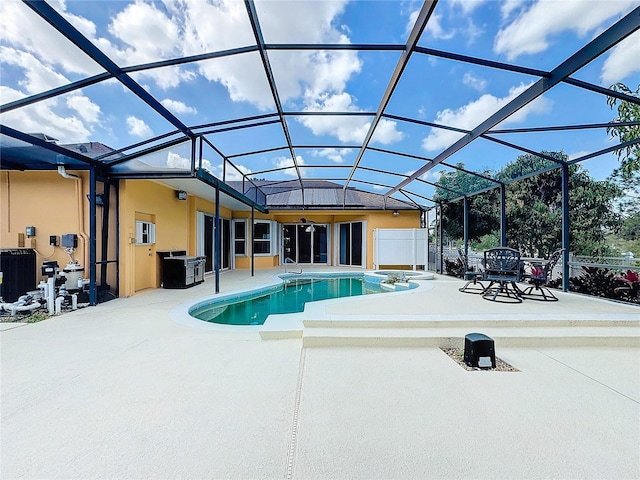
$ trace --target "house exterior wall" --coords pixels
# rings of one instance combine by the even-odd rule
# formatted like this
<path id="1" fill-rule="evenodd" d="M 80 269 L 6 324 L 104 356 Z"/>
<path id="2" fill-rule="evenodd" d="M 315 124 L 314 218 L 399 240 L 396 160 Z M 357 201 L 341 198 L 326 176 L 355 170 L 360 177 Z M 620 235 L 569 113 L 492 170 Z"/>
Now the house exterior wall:
<path id="1" fill-rule="evenodd" d="M 132 296 L 141 286 L 155 288 L 161 285 L 159 250 L 186 250 L 189 255 L 197 254 L 197 212 L 215 215 L 215 204 L 210 200 L 189 195 L 186 201 L 177 200 L 174 189 L 151 180 L 121 180 L 119 184 L 119 296 Z M 45 260 L 56 260 L 62 270 L 70 258 L 62 248 L 49 246 L 49 236 L 73 233 L 78 234 L 78 247 L 73 256 L 85 269 L 84 276 L 88 278 L 89 232 L 89 174 L 85 171 L 71 171 L 67 172 L 79 176 L 79 180 L 65 179 L 56 172 L 31 172 L 1 171 L 0 176 L 0 248 L 19 248 L 19 234 L 23 234 L 27 226 L 36 226 L 36 237 L 24 239 L 24 247 L 35 248 L 38 256 L 36 262 L 38 269 Z M 272 211 L 268 214 L 255 212 L 255 220 L 272 220 L 280 223 L 299 223 L 302 216 L 311 222 L 328 224 L 331 228 L 328 257 L 329 263 L 334 263 L 335 227 L 338 223 L 360 221 L 366 222 L 366 268 L 373 267 L 373 229 L 378 228 L 418 228 L 420 224 L 420 211 L 401 211 L 395 218 L 390 211 L 308 210 L 284 211 Z M 154 245 L 136 245 L 136 220 L 150 221 L 156 225 L 156 240 Z M 267 256 L 255 255 L 254 267 L 258 269 L 280 265 L 280 251 Z M 251 269 L 251 235 L 248 231 L 247 255 L 235 257 L 235 269 Z M 115 253 L 116 226 L 115 205 L 112 200 L 109 227 L 109 251 Z M 234 211 L 221 207 L 219 216 L 229 219 L 251 219 L 251 211 Z M 116 284 L 115 267 L 109 267 L 108 283 Z M 101 226 L 98 222 L 97 245 L 100 252 Z M 40 278 L 39 270 L 35 277 Z"/>
<path id="2" fill-rule="evenodd" d="M 178 200 L 174 189 L 153 181 L 145 180 L 123 180 L 120 184 L 120 296 L 134 295 L 136 289 L 136 254 L 140 254 L 140 249 L 147 249 L 153 259 L 148 274 L 152 280 L 148 282 L 154 287 L 161 286 L 160 264 L 161 260 L 156 252 L 171 250 L 186 250 L 188 255 L 195 255 L 197 247 L 197 211 L 215 214 L 215 203 L 189 194 L 186 201 Z M 136 220 L 152 221 L 156 226 L 156 244 L 150 247 L 134 244 Z M 232 213 L 229 209 L 221 208 L 220 215 L 231 218 Z"/>
<path id="3" fill-rule="evenodd" d="M 86 271 L 88 261 L 89 203 L 86 196 L 88 192 L 88 171 L 69 171 L 68 173 L 80 176 L 78 180 L 62 178 L 56 171 L 36 172 L 0 171 L 0 248 L 34 248 L 36 252 L 36 278 L 40 278 L 40 265 L 45 261 L 57 261 L 61 271 L 71 259 L 62 247 L 54 247 L 49 244 L 49 236 L 59 237 L 64 234 L 76 234 L 78 238 L 78 247 L 72 255 Z M 36 227 L 36 237 L 27 238 L 24 236 L 27 225 Z"/>
<path id="4" fill-rule="evenodd" d="M 336 210 L 326 211 L 296 210 L 298 211 L 276 212 L 271 213 L 273 219 L 281 223 L 298 223 L 302 217 L 311 222 L 330 224 L 332 240 L 329 245 L 329 257 L 331 261 L 335 258 L 334 245 L 334 225 L 338 223 L 362 221 L 366 223 L 366 268 L 373 269 L 373 229 L 378 228 L 420 228 L 420 211 L 400 211 L 398 216 L 394 216 L 390 210 L 380 211 L 372 211 Z"/>

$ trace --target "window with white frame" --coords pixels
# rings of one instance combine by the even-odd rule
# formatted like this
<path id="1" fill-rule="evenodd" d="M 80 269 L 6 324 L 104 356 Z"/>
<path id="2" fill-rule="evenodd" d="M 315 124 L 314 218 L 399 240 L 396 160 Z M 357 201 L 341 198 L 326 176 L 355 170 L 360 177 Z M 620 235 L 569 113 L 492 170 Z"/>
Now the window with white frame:
<path id="1" fill-rule="evenodd" d="M 253 229 L 253 253 L 256 255 L 275 255 L 277 251 L 277 222 L 265 220 L 256 220 Z"/>
<path id="2" fill-rule="evenodd" d="M 246 220 L 233 220 L 234 250 L 235 256 L 247 256 L 247 251 L 246 247 L 247 243 L 247 224 Z"/>

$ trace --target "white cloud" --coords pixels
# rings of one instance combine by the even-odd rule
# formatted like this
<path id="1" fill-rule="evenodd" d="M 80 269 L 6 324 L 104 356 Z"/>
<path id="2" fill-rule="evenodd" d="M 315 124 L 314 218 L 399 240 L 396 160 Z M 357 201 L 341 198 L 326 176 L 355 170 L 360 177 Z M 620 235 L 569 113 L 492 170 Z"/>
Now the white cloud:
<path id="1" fill-rule="evenodd" d="M 397 122 L 384 119 L 379 121 L 372 138 L 372 142 L 377 143 L 386 144 L 391 144 L 399 141 L 404 138 L 404 133 L 396 129 Z"/>
<path id="2" fill-rule="evenodd" d="M 380 185 L 375 184 L 377 185 L 373 185 L 373 190 L 378 191 L 386 191 L 390 189 L 386 186 Z"/>
<path id="3" fill-rule="evenodd" d="M 197 112 L 196 108 L 191 107 L 182 102 L 170 99 L 163 99 L 160 103 L 166 108 L 172 112 L 176 114 L 196 114 Z"/>
<path id="4" fill-rule="evenodd" d="M 243 179 L 243 174 L 248 175 L 252 173 L 252 170 L 247 167 L 240 164 L 233 163 L 238 169 L 228 166 L 227 165 L 226 172 L 225 181 L 238 181 Z M 221 180 L 223 176 L 222 171 L 222 165 L 218 165 L 212 173 Z"/>
<path id="5" fill-rule="evenodd" d="M 371 125 L 370 117 L 348 116 L 308 116 L 299 118 L 299 122 L 306 126 L 316 135 L 331 135 L 336 137 L 342 142 L 347 143 L 351 142 L 362 143 Z M 306 111 L 359 111 L 352 97 L 346 91 L 338 94 L 328 95 L 315 99 L 315 102 L 307 107 Z M 393 143 L 403 138 L 403 133 L 396 129 L 397 122 L 383 119 L 379 122 L 372 140 L 384 144 Z"/>
<path id="6" fill-rule="evenodd" d="M 451 0 L 448 2 L 451 6 L 455 6 L 459 7 L 464 15 L 467 15 L 480 6 L 486 0 Z"/>
<path id="7" fill-rule="evenodd" d="M 149 137 L 153 135 L 151 128 L 141 119 L 134 116 L 127 116 L 126 122 L 128 129 L 128 133 L 133 136 L 142 137 Z"/>
<path id="8" fill-rule="evenodd" d="M 484 119 L 496 112 L 528 88 L 532 83 L 510 88 L 508 96 L 500 98 L 487 94 L 455 110 L 447 109 L 438 112 L 435 123 L 467 130 L 471 130 L 479 124 L 479 119 Z M 426 151 L 434 151 L 444 149 L 462 137 L 463 134 L 453 131 L 433 128 L 428 136 L 423 139 L 422 146 Z M 518 111 L 501 123 L 502 125 L 524 121 L 529 114 L 536 113 L 543 113 L 549 111 L 551 104 L 549 100 L 540 97 L 533 102 Z"/>
<path id="9" fill-rule="evenodd" d="M 184 157 L 177 153 L 168 150 L 166 164 L 167 167 L 179 169 L 185 169 L 189 170 L 191 167 L 191 159 Z M 211 162 L 203 157 L 202 162 L 202 168 L 210 172 L 219 178 L 222 177 L 215 174 L 218 170 L 221 172 L 223 168 L 216 166 L 212 166 Z"/>
<path id="10" fill-rule="evenodd" d="M 508 60 L 513 60 L 522 55 L 530 55 L 546 51 L 550 46 L 551 38 L 565 31 L 571 31 L 582 37 L 597 30 L 606 20 L 628 11 L 637 4 L 636 0 L 578 0 L 568 1 L 546 0 L 538 0 L 518 16 L 514 21 L 498 32 L 494 42 L 494 51 L 499 54 L 505 54 Z"/>
<path id="11" fill-rule="evenodd" d="M 443 172 L 442 170 L 434 171 L 432 170 L 428 170 L 428 171 L 421 175 L 420 178 L 426 181 L 433 183 L 437 183 L 439 180 Z"/>
<path id="12" fill-rule="evenodd" d="M 2 40 L 21 52 L 30 53 L 50 68 L 58 66 L 67 72 L 87 75 L 95 75 L 103 70 L 70 42 L 51 27 L 28 7 L 21 2 L 15 1 L 1 1 L 0 6 L 0 31 L 2 31 Z M 48 55 L 44 56 L 42 52 L 58 52 L 54 55 Z M 86 21 L 85 28 L 89 28 Z"/>
<path id="13" fill-rule="evenodd" d="M 521 7 L 525 4 L 525 0 L 505 0 L 501 6 L 501 16 L 503 20 L 508 20 L 514 13 L 518 12 Z"/>
<path id="14" fill-rule="evenodd" d="M 442 20 L 442 15 L 433 13 L 430 18 L 427 24 L 425 31 L 430 34 L 433 38 L 447 40 L 454 37 L 455 33 L 455 29 L 450 31 L 445 31 L 441 24 Z M 415 14 L 416 19 L 417 18 L 418 10 Z M 415 22 L 415 18 L 412 18 L 413 22 Z"/>
<path id="15" fill-rule="evenodd" d="M 16 66 L 23 70 L 24 74 L 24 78 L 20 81 L 20 85 L 24 90 L 27 95 L 37 94 L 69 83 L 68 79 L 63 75 L 57 72 L 51 65 L 41 61 L 42 60 L 31 53 L 21 50 L 0 46 L 0 61 Z"/>
<path id="16" fill-rule="evenodd" d="M 463 81 L 462 79 L 463 84 L 481 92 L 485 90 L 487 86 L 487 82 L 484 78 L 476 77 L 472 72 L 466 72 L 463 76 Z"/>
<path id="17" fill-rule="evenodd" d="M 63 143 L 81 143 L 89 140 L 91 132 L 80 119 L 75 116 L 63 117 L 54 112 L 59 105 L 58 99 L 50 99 L 18 109 L 3 113 L 1 117 L 3 124 L 27 133 L 44 133 L 58 139 Z M 21 98 L 25 96 L 20 92 L 5 86 L 0 86 L 0 97 L 3 103 Z"/>
<path id="18" fill-rule="evenodd" d="M 276 157 L 274 164 L 276 168 L 284 168 L 281 173 L 291 176 L 297 177 L 297 172 L 291 157 Z M 301 166 L 305 164 L 305 163 L 302 157 L 298 155 L 296 158 L 297 165 Z"/>
<path id="19" fill-rule="evenodd" d="M 167 154 L 166 165 L 171 168 L 182 169 L 191 169 L 191 162 L 189 158 L 183 157 L 180 154 L 170 151 L 169 150 Z"/>
<path id="20" fill-rule="evenodd" d="M 622 81 L 630 75 L 640 71 L 640 32 L 635 32 L 613 48 L 607 57 L 602 68 L 601 77 L 602 83 L 607 86 Z"/>
<path id="21" fill-rule="evenodd" d="M 54 1 L 54 7 L 89 39 L 119 65 L 142 64 L 159 60 L 241 47 L 254 43 L 254 37 L 243 2 L 224 0 L 209 2 L 182 0 L 167 1 L 161 4 L 137 0 L 128 4 L 113 4 L 116 8 L 105 31 L 88 19 L 68 12 L 65 1 Z M 69 83 L 66 73 L 92 75 L 103 71 L 20 2 L 6 1 L 0 3 L 0 21 L 5 47 L 13 49 L 5 51 L 5 56 L 25 71 L 21 84 L 27 95 Z M 346 94 L 348 82 L 362 69 L 362 63 L 356 51 L 314 51 L 274 52 L 269 55 L 281 102 L 289 102 L 305 109 L 312 109 L 329 98 Z M 192 80 L 199 75 L 210 81 L 223 84 L 233 102 L 247 102 L 263 110 L 274 108 L 273 98 L 258 54 L 254 52 L 185 65 L 167 67 L 131 73 L 133 78 L 150 90 L 156 87 L 167 90 Z M 348 30 L 337 21 L 344 10 L 347 0 L 328 2 L 255 2 L 266 41 L 278 43 L 349 43 Z M 349 139 L 362 138 L 368 127 L 362 118 L 332 128 L 314 126 L 327 134 Z M 378 137 L 384 142 L 398 137 L 399 133 L 385 123 Z M 196 113 L 194 108 L 183 104 L 164 102 L 175 113 Z M 357 111 L 356 100 L 350 98 L 351 107 Z M 353 127 L 359 134 L 345 134 Z M 145 129 L 134 129 L 139 136 Z M 49 52 L 65 52 L 53 56 Z"/>
<path id="22" fill-rule="evenodd" d="M 313 150 L 311 155 L 318 157 L 322 157 L 326 158 L 335 163 L 345 163 L 344 156 L 348 155 L 353 149 L 342 149 L 330 148 L 326 148 L 321 150 Z"/>
<path id="23" fill-rule="evenodd" d="M 66 101 L 68 107 L 75 111 L 83 120 L 89 123 L 94 124 L 99 121 L 101 111 L 100 107 L 84 95 L 75 94 L 68 97 Z"/>

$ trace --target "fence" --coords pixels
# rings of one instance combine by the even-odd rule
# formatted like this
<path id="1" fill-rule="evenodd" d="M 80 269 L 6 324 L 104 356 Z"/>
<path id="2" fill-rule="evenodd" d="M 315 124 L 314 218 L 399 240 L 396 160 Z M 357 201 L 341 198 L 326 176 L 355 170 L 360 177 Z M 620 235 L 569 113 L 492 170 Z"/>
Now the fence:
<path id="1" fill-rule="evenodd" d="M 629 254 L 617 257 L 600 257 L 578 256 L 570 253 L 569 258 L 569 278 L 573 277 L 580 276 L 582 272 L 582 266 L 588 266 L 602 268 L 607 268 L 616 271 L 624 271 L 629 270 L 640 272 L 640 259 L 634 258 L 633 254 Z M 440 253 L 435 245 L 430 245 L 429 254 L 429 270 L 435 271 L 439 271 L 440 263 Z M 482 269 L 483 253 L 469 251 L 468 256 L 468 265 L 476 270 Z M 459 257 L 458 248 L 451 246 L 445 246 L 443 249 L 443 259 L 454 261 Z M 563 269 L 561 260 L 555 267 L 552 274 L 552 279 L 561 278 Z M 537 263 L 544 262 L 545 259 L 533 257 L 527 257 L 522 259 L 528 263 Z M 446 275 L 446 266 L 443 261 L 443 265 Z"/>
<path id="2" fill-rule="evenodd" d="M 378 268 L 382 265 L 407 265 L 412 266 L 414 270 L 427 264 L 427 229 L 374 229 L 374 268 Z"/>

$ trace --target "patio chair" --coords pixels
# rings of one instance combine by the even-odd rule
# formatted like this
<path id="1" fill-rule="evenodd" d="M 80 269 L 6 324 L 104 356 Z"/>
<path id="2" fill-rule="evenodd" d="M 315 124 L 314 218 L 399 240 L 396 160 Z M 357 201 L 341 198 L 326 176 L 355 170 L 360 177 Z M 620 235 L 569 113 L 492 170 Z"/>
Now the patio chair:
<path id="1" fill-rule="evenodd" d="M 558 299 L 547 286 L 552 277 L 552 273 L 555 266 L 562 256 L 564 249 L 558 249 L 552 253 L 548 259 L 541 263 L 533 264 L 531 272 L 528 278 L 530 285 L 523 290 L 522 295 L 529 299 L 545 301 L 557 301 Z"/>
<path id="2" fill-rule="evenodd" d="M 481 281 L 483 277 L 483 272 L 474 270 L 473 267 L 470 267 L 468 261 L 468 256 L 463 249 L 458 249 L 459 257 L 459 261 L 463 268 L 463 278 L 467 281 L 465 285 L 459 289 L 460 292 L 478 294 L 484 293 L 485 287 Z"/>
<path id="3" fill-rule="evenodd" d="M 522 267 L 520 257 L 520 251 L 506 247 L 498 247 L 484 251 L 484 261 L 485 269 L 483 280 L 490 282 L 483 294 L 483 298 L 492 301 L 500 301 L 504 303 L 521 303 L 523 299 L 520 289 L 517 287 L 517 283 L 521 278 Z"/>

